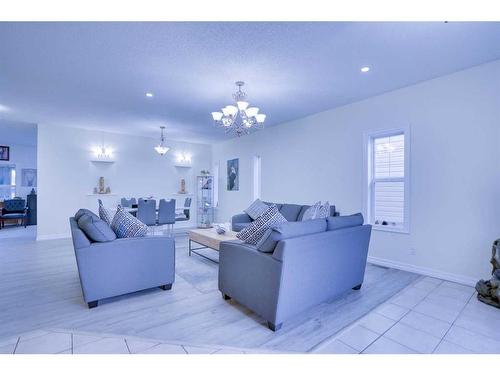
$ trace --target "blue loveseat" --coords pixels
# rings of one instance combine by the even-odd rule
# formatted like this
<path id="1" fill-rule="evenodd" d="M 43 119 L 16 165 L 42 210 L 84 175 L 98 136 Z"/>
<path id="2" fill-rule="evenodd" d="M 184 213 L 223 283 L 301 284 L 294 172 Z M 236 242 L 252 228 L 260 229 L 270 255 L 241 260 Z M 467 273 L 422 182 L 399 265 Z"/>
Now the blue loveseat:
<path id="1" fill-rule="evenodd" d="M 371 225 L 363 225 L 363 218 L 361 214 L 347 216 L 339 216 L 300 222 L 292 222 L 284 223 L 269 232 L 257 246 L 246 244 L 241 241 L 229 241 L 221 243 L 219 257 L 219 287 L 224 299 L 233 299 L 252 310 L 267 320 L 269 328 L 274 331 L 280 328 L 283 322 L 309 308 L 338 296 L 351 289 L 359 289 L 363 282 L 371 230 Z"/>
<path id="2" fill-rule="evenodd" d="M 173 237 L 161 236 L 152 236 L 116 239 L 105 242 L 92 242 L 79 226 L 75 217 L 70 217 L 70 224 L 73 243 L 84 300 L 90 308 L 96 307 L 99 300 L 155 287 L 159 287 L 165 290 L 171 289 L 175 276 L 175 243 Z"/>

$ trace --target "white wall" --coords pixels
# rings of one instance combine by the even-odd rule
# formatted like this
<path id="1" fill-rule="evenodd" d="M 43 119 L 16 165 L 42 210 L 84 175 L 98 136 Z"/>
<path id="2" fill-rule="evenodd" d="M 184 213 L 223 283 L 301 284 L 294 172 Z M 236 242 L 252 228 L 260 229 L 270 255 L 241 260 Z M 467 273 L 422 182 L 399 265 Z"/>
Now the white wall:
<path id="1" fill-rule="evenodd" d="M 15 165 L 16 169 L 16 195 L 25 198 L 30 192 L 32 188 L 22 186 L 22 169 L 37 169 L 37 153 L 36 146 L 37 140 L 36 125 L 20 123 L 8 122 L 0 121 L 0 145 L 6 146 L 10 147 L 10 161 L 0 161 L 0 165 Z"/>
<path id="2" fill-rule="evenodd" d="M 252 157 L 259 154 L 262 158 L 262 199 L 271 201 L 309 204 L 321 199 L 333 202 L 343 215 L 363 211 L 363 136 L 365 132 L 409 125 L 411 129 L 411 212 L 410 234 L 404 234 L 373 231 L 369 255 L 374 259 L 398 267 L 403 267 L 468 283 L 480 277 L 488 277 L 490 271 L 491 242 L 500 236 L 500 172 L 499 168 L 500 116 L 500 60 L 491 63 L 422 83 L 264 130 L 248 136 L 219 143 L 213 146 L 213 160 L 221 165 L 218 221 L 228 221 L 233 214 L 240 212 L 252 201 Z M 225 190 L 225 162 L 234 158 L 240 158 L 240 192 Z"/>
<path id="3" fill-rule="evenodd" d="M 110 133 L 106 133 L 74 128 L 38 125 L 38 136 L 39 193 L 38 202 L 38 239 L 56 238 L 69 236 L 69 225 L 68 220 L 79 208 L 84 207 L 97 210 L 97 196 L 88 196 L 98 184 L 99 176 L 105 177 L 105 185 L 111 187 L 112 196 L 104 198 L 108 204 L 116 204 L 121 197 L 135 197 L 154 196 L 158 198 L 169 198 L 179 191 L 181 178 L 185 178 L 188 192 L 194 193 L 196 175 L 203 169 L 211 169 L 211 147 L 207 145 L 168 141 L 167 145 L 172 149 L 164 156 L 159 156 L 153 148 L 158 143 L 158 139 Z M 113 149 L 116 162 L 112 164 L 96 163 L 91 162 L 93 148 L 102 144 L 103 141 L 105 146 Z M 192 168 L 179 168 L 174 166 L 176 152 L 183 152 L 192 154 Z M 195 215 L 196 207 L 194 198 L 191 212 Z M 184 197 L 175 197 L 179 202 L 183 204 Z"/>

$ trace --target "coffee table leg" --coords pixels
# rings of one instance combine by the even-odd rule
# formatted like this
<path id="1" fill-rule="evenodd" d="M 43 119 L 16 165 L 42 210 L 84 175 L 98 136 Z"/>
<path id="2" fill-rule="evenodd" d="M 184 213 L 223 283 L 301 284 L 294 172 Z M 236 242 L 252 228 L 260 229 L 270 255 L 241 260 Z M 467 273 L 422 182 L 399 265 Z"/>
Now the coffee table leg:
<path id="1" fill-rule="evenodd" d="M 191 256 L 191 239 L 189 239 L 188 248 L 188 255 Z"/>

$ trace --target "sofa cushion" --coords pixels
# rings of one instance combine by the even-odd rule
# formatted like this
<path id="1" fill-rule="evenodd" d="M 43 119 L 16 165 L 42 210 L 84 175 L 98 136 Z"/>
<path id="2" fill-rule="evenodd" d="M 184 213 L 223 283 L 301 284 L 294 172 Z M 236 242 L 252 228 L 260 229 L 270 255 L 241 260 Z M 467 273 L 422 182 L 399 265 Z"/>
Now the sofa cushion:
<path id="1" fill-rule="evenodd" d="M 284 203 L 279 209 L 280 213 L 284 216 L 287 221 L 296 221 L 302 207 L 301 205 L 293 204 L 288 204 Z"/>
<path id="2" fill-rule="evenodd" d="M 259 199 L 256 199 L 244 212 L 254 220 L 255 220 L 263 214 L 269 207 L 268 205 L 267 205 Z"/>
<path id="3" fill-rule="evenodd" d="M 95 242 L 107 242 L 112 241 L 116 239 L 116 235 L 106 222 L 94 216 L 87 214 L 83 214 L 78 221 L 78 226 L 85 234 L 89 239 Z"/>
<path id="4" fill-rule="evenodd" d="M 238 233 L 236 236 L 239 239 L 249 244 L 256 245 L 265 233 L 267 229 L 275 227 L 281 223 L 287 221 L 279 211 L 277 205 L 271 205 L 265 213 L 260 216 L 260 217 Z"/>
<path id="5" fill-rule="evenodd" d="M 75 220 L 78 221 L 82 215 L 87 214 L 92 216 L 98 219 L 99 218 L 96 214 L 91 211 L 87 209 L 79 209 L 75 215 L 74 216 Z"/>
<path id="6" fill-rule="evenodd" d="M 285 239 L 307 235 L 326 231 L 327 225 L 326 219 L 323 218 L 319 219 L 315 219 L 304 221 L 288 222 L 282 223 L 275 227 L 267 230 L 265 234 L 256 246 L 258 251 L 269 253 L 273 252 L 278 242 Z"/>
<path id="7" fill-rule="evenodd" d="M 328 217 L 327 220 L 328 223 L 327 228 L 328 231 L 333 230 L 362 225 L 364 221 L 363 216 L 361 213 L 351 215 L 343 216 Z"/>
<path id="8" fill-rule="evenodd" d="M 148 228 L 147 226 L 135 217 L 126 211 L 119 205 L 111 225 L 111 228 L 115 233 L 118 238 L 141 237 L 145 236 L 147 234 Z"/>

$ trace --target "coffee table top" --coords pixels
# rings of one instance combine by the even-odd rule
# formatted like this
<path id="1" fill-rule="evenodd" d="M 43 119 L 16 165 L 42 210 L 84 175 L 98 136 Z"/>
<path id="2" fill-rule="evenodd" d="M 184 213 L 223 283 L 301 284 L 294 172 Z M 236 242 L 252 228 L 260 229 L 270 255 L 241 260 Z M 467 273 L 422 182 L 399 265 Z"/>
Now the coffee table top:
<path id="1" fill-rule="evenodd" d="M 208 228 L 204 229 L 193 229 L 189 231 L 189 239 L 202 245 L 206 246 L 215 250 L 219 250 L 220 243 L 224 241 L 237 240 L 236 236 L 237 232 L 231 231 L 227 231 L 221 235 L 216 232 L 215 228 Z"/>

